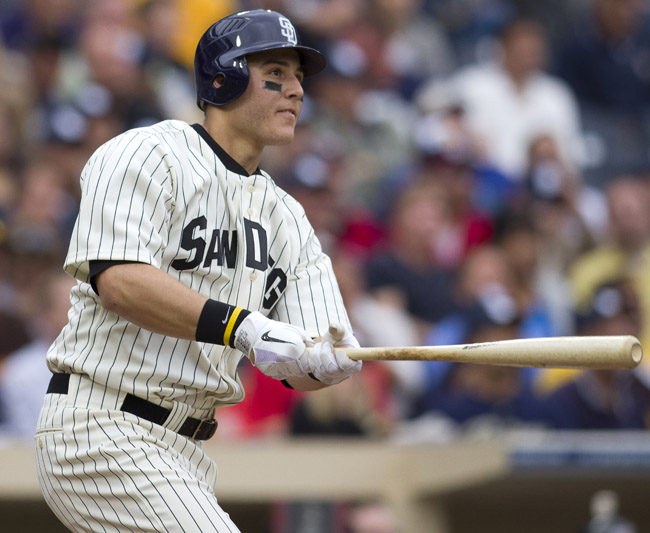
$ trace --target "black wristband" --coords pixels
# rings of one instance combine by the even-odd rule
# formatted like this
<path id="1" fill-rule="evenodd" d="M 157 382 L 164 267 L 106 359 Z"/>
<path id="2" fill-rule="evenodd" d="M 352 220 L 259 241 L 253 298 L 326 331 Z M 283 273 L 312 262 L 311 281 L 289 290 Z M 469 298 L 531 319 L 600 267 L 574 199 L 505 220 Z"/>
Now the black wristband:
<path id="1" fill-rule="evenodd" d="M 197 341 L 229 346 L 234 348 L 235 331 L 250 312 L 243 308 L 210 299 L 205 303 L 198 321 L 195 337 Z"/>

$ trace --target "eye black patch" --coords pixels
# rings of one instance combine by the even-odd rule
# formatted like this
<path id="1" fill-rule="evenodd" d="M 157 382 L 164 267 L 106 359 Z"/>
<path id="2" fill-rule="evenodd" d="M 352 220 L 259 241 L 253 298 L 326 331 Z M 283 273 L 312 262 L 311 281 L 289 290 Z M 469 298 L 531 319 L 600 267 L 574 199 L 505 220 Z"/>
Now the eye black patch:
<path id="1" fill-rule="evenodd" d="M 264 84 L 264 88 L 268 90 L 279 92 L 283 91 L 282 90 L 282 85 L 274 82 L 269 81 L 265 81 Z"/>

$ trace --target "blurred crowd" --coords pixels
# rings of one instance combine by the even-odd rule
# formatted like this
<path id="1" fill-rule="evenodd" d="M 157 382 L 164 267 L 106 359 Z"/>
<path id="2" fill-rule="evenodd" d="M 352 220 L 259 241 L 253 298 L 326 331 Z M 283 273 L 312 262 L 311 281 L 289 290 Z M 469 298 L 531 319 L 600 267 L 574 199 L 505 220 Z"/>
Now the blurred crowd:
<path id="1" fill-rule="evenodd" d="M 235 10 L 263 7 L 282 11 L 297 24 L 303 43 L 324 51 L 329 62 L 326 72 L 307 81 L 303 111 L 293 144 L 266 150 L 263 167 L 303 204 L 325 250 L 331 255 L 355 332 L 363 346 L 394 346 L 462 343 L 563 335 L 637 335 L 650 355 L 650 4 L 644 0 L 268 0 L 2 0 L 0 12 L 0 432 L 30 438 L 49 376 L 44 353 L 66 319 L 71 281 L 61 270 L 77 211 L 80 169 L 98 146 L 120 132 L 169 118 L 201 123 L 202 115 L 195 103 L 192 64 L 195 43 L 208 24 Z M 221 410 L 218 438 L 316 434 L 405 439 L 447 439 L 463 433 L 523 426 L 574 429 L 641 429 L 650 427 L 650 362 L 632 371 L 534 369 L 430 362 L 367 362 L 361 374 L 336 387 L 306 395 L 286 389 L 242 363 L 241 373 L 248 395 L 241 405 Z"/>

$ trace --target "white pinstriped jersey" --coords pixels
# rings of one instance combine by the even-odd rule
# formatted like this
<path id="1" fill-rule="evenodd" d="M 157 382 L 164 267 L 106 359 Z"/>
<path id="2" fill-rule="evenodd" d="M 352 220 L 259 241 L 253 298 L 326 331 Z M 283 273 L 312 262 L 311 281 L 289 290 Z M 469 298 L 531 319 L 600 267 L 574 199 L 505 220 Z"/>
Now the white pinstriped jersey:
<path id="1" fill-rule="evenodd" d="M 300 204 L 275 184 L 264 171 L 249 176 L 199 127 L 170 119 L 150 127 L 127 131 L 99 148 L 88 161 L 81 176 L 82 200 L 64 269 L 80 281 L 71 293 L 72 307 L 67 325 L 48 351 L 48 362 L 52 371 L 85 374 L 95 381 L 148 399 L 177 400 L 200 409 L 241 401 L 245 393 L 235 371 L 243 354 L 232 348 L 167 337 L 147 331 L 103 308 L 89 281 L 89 260 L 122 260 L 148 263 L 163 270 L 205 296 L 252 310 L 259 310 L 273 318 L 303 327 L 313 336 L 325 332 L 331 320 L 349 324 L 329 258 L 324 254 Z"/>

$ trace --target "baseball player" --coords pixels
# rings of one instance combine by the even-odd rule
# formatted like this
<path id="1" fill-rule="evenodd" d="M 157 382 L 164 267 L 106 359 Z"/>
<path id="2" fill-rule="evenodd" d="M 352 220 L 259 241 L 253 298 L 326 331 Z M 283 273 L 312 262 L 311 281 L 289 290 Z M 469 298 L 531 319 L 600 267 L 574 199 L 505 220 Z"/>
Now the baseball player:
<path id="1" fill-rule="evenodd" d="M 73 531 L 132 532 L 237 532 L 237 528 L 215 499 L 216 466 L 204 451 L 204 442 L 216 432 L 215 409 L 240 402 L 245 394 L 236 370 L 244 355 L 265 374 L 299 390 L 313 390 L 343 381 L 362 366 L 336 347 L 357 346 L 331 266 L 300 205 L 258 167 L 265 146 L 290 143 L 303 102 L 302 79 L 323 70 L 326 61 L 318 51 L 300 45 L 293 23 L 276 11 L 256 10 L 233 14 L 212 25 L 199 41 L 194 59 L 198 105 L 206 114 L 202 125 L 171 120 L 121 134 L 96 150 L 81 173 L 82 200 L 64 268 L 79 281 L 72 291 L 69 321 L 49 350 L 46 360 L 53 373 L 38 424 L 35 446 L 39 479 L 46 501 L 61 521 Z M 337 343 L 327 329 L 336 323 L 343 338 Z"/>

